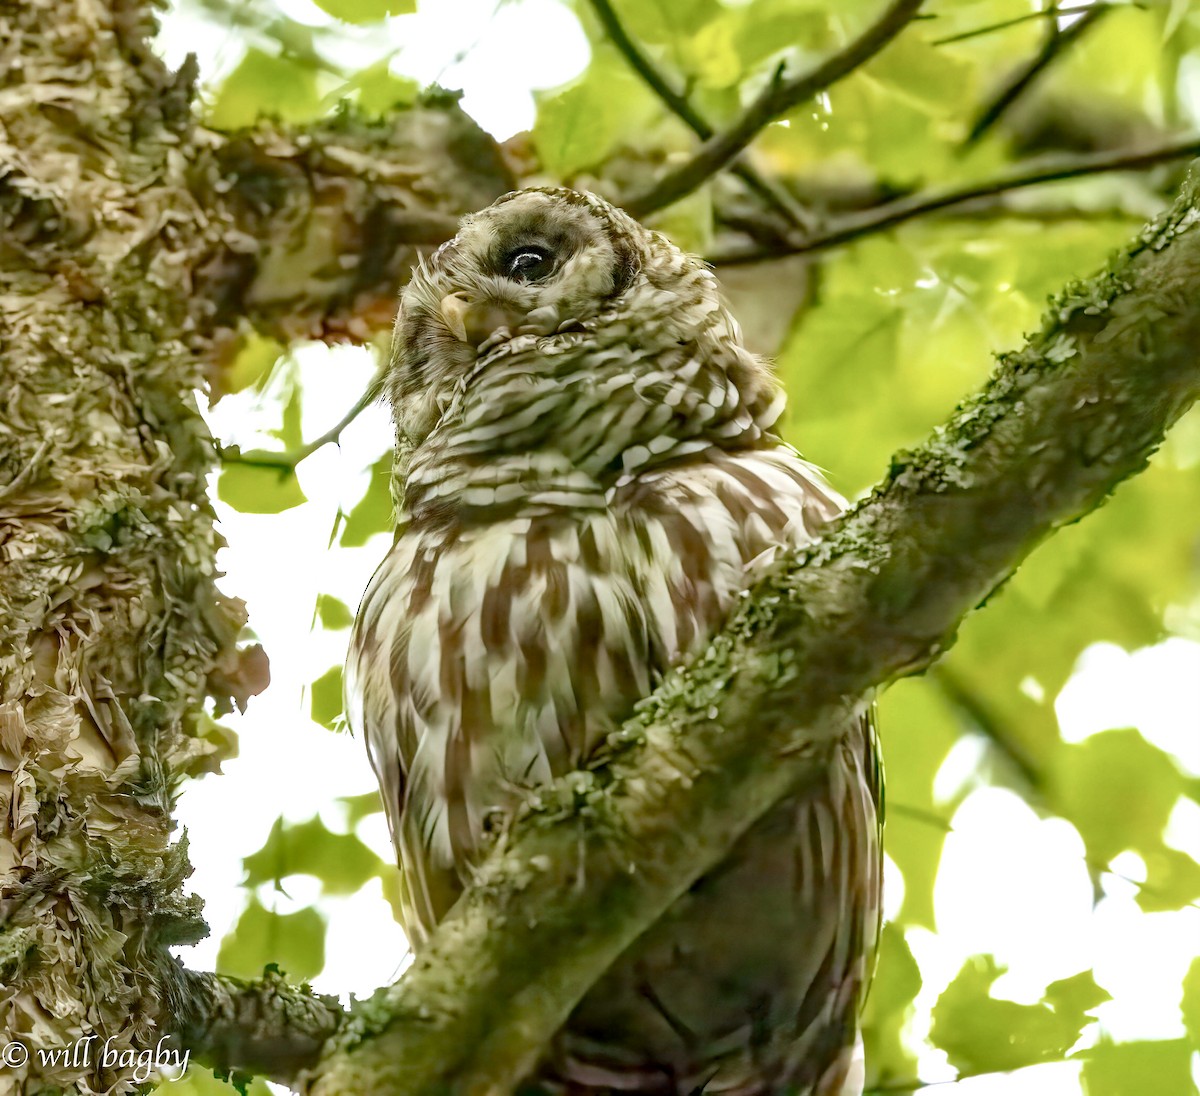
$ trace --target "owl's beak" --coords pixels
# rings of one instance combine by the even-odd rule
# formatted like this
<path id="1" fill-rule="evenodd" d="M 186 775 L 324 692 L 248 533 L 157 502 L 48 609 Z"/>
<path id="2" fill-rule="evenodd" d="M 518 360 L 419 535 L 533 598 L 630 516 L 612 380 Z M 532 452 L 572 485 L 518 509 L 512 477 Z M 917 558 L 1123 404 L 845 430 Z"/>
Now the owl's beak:
<path id="1" fill-rule="evenodd" d="M 440 310 L 443 318 L 452 334 L 460 341 L 477 347 L 486 341 L 494 334 L 503 328 L 514 330 L 525 320 L 524 314 L 494 302 L 481 302 L 473 301 L 461 292 L 454 292 L 443 297 L 440 303 Z"/>

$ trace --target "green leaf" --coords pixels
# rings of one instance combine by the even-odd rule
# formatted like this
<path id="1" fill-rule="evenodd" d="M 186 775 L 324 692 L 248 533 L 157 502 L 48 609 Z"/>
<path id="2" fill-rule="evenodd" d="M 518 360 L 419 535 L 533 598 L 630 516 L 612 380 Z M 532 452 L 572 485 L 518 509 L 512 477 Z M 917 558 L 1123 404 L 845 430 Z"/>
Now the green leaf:
<path id="1" fill-rule="evenodd" d="M 231 130 L 253 125 L 260 116 L 270 116 L 292 122 L 305 121 L 319 115 L 320 105 L 315 68 L 307 61 L 285 56 L 274 56 L 252 47 L 222 85 L 209 113 L 208 121 L 216 129 Z"/>
<path id="2" fill-rule="evenodd" d="M 745 72 L 745 67 L 736 46 L 734 28 L 742 22 L 742 12 L 726 10 L 718 19 L 710 21 L 692 36 L 679 40 L 674 44 L 676 53 L 687 72 L 709 88 L 734 88 Z"/>
<path id="3" fill-rule="evenodd" d="M 653 228 L 665 234 L 681 249 L 690 253 L 703 254 L 710 250 L 713 238 L 713 207 L 711 186 L 704 185 L 683 199 L 674 203 L 651 222 Z"/>
<path id="4" fill-rule="evenodd" d="M 339 542 L 344 547 L 359 547 L 365 544 L 372 535 L 391 531 L 394 523 L 394 508 L 390 488 L 393 458 L 390 451 L 379 458 L 372 466 L 367 492 L 348 514 Z"/>
<path id="5" fill-rule="evenodd" d="M 254 896 L 232 931 L 222 940 L 217 959 L 217 972 L 247 979 L 259 977 L 268 964 L 276 964 L 291 982 L 303 982 L 313 977 L 323 969 L 325 960 L 325 921 L 317 910 L 309 907 L 287 916 L 267 910 Z"/>
<path id="6" fill-rule="evenodd" d="M 891 95 L 901 97 L 914 106 L 931 115 L 943 116 L 974 108 L 978 97 L 976 65 L 963 54 L 958 54 L 938 47 L 916 34 L 902 34 L 873 60 L 865 71 L 871 79 L 885 86 Z"/>
<path id="7" fill-rule="evenodd" d="M 914 1000 L 922 985 L 921 974 L 901 929 L 895 924 L 886 924 L 882 932 L 878 962 L 862 1020 L 862 1028 L 867 1060 L 872 1073 L 867 1088 L 884 1085 L 889 1081 L 915 1076 L 917 1063 L 916 1057 L 906 1044 L 902 1034 Z"/>
<path id="8" fill-rule="evenodd" d="M 1182 909 L 1200 899 L 1200 864 L 1185 852 L 1163 845 L 1162 847 L 1142 854 L 1147 868 L 1147 879 L 1137 892 L 1137 904 L 1146 912 L 1157 912 Z"/>
<path id="9" fill-rule="evenodd" d="M 798 49 L 815 53 L 834 45 L 830 12 L 823 10 L 813 10 L 811 5 L 800 5 L 791 0 L 753 0 L 738 13 L 743 16 L 733 37 L 734 45 L 740 57 L 744 71 L 750 71 L 785 50 Z"/>
<path id="10" fill-rule="evenodd" d="M 374 791 L 359 795 L 338 797 L 337 802 L 346 809 L 347 826 L 353 827 L 362 819 L 372 814 L 378 813 L 383 810 L 382 801 L 378 792 Z"/>
<path id="11" fill-rule="evenodd" d="M 237 1096 L 243 1092 L 247 1096 L 271 1096 L 271 1092 L 265 1081 L 256 1077 L 243 1089 L 236 1088 L 234 1085 L 219 1079 L 208 1068 L 191 1063 L 184 1075 L 176 1080 L 161 1082 L 151 1090 L 157 1096 Z"/>
<path id="12" fill-rule="evenodd" d="M 1081 1030 L 1088 1020 L 1087 1015 L 1102 1004 L 1112 999 L 1111 995 L 1096 983 L 1092 970 L 1087 970 L 1070 977 L 1056 981 L 1047 986 L 1043 1000 L 1052 1007 L 1057 1014 L 1079 1024 Z"/>
<path id="13" fill-rule="evenodd" d="M 1184 1025 L 1193 1047 L 1200 1052 L 1200 958 L 1196 958 L 1192 963 L 1183 981 L 1183 995 L 1181 1005 L 1181 1011 Z"/>
<path id="14" fill-rule="evenodd" d="M 1160 24 L 1156 19 L 1131 7 L 1117 6 L 1101 23 L 1065 52 L 1045 83 L 1046 88 L 1072 97 L 1075 101 L 1093 103 L 1095 109 L 1113 116 L 1135 112 L 1152 123 L 1157 120 L 1157 110 L 1147 107 L 1148 102 L 1162 94 L 1157 82 L 1165 59 Z"/>
<path id="15" fill-rule="evenodd" d="M 786 115 L 787 127 L 775 126 L 767 128 L 776 143 L 789 150 L 789 159 L 819 163 L 837 159 L 866 165 L 872 175 L 897 186 L 912 187 L 925 180 L 951 179 L 958 164 L 955 146 L 946 139 L 945 127 L 937 124 L 924 102 L 896 95 L 893 88 L 873 79 L 862 69 L 838 83 L 816 100 L 805 102 Z"/>
<path id="16" fill-rule="evenodd" d="M 871 1014 L 876 1017 L 891 1015 L 904 1010 L 912 1003 L 922 986 L 921 974 L 901 929 L 896 924 L 886 924 L 882 932 L 878 965 L 871 989 Z"/>
<path id="17" fill-rule="evenodd" d="M 1135 481 L 1122 486 L 1106 505 L 1083 522 L 1060 530 L 1028 559 L 1014 578 L 987 602 L 986 609 L 968 618 L 945 664 L 968 689 L 984 699 L 1004 731 L 1050 780 L 1056 771 L 1072 762 L 1057 756 L 1061 747 L 1053 704 L 1084 650 L 1095 642 L 1109 641 L 1131 649 L 1157 641 L 1162 636 L 1162 611 L 1171 600 L 1193 598 L 1194 574 L 1193 550 L 1187 537 L 1179 535 L 1179 514 L 1200 511 L 1200 475 L 1169 467 L 1161 453 Z M 1122 826 L 1110 800 L 1093 813 L 1107 810 L 1115 816 L 1100 823 L 1112 830 Z M 1077 783 L 1078 798 L 1088 800 L 1090 791 Z"/>
<path id="18" fill-rule="evenodd" d="M 343 671 L 340 664 L 332 667 L 311 684 L 311 716 L 313 721 L 331 730 L 338 729 L 340 719 L 343 713 Z"/>
<path id="19" fill-rule="evenodd" d="M 253 385 L 260 385 L 269 375 L 271 370 L 285 349 L 281 342 L 251 331 L 243 341 L 232 363 L 220 373 L 220 390 L 224 393 L 235 393 Z"/>
<path id="20" fill-rule="evenodd" d="M 337 895 L 355 893 L 369 879 L 382 871 L 384 865 L 378 856 L 353 834 L 339 834 L 329 831 L 317 816 L 303 823 L 293 824 L 277 818 L 264 847 L 242 860 L 246 875 L 243 886 L 253 887 L 269 882 L 277 885 L 289 875 L 303 874 L 319 878 L 324 893 Z"/>
<path id="21" fill-rule="evenodd" d="M 302 405 L 302 387 L 295 377 L 289 385 L 287 398 L 283 405 L 281 427 L 268 432 L 282 442 L 285 450 L 297 449 L 303 445 L 303 437 L 301 427 Z"/>
<path id="22" fill-rule="evenodd" d="M 933 1011 L 932 1042 L 946 1052 L 952 1065 L 962 1074 L 1012 1071 L 1033 1064 L 1064 1059 L 1090 1019 L 1083 1014 L 1080 1003 L 1088 999 L 1088 991 L 1070 979 L 1059 985 L 1056 1008 L 1052 998 L 1040 1004 L 1028 1006 L 990 997 L 991 986 L 1003 971 L 990 956 L 977 956 L 968 960 L 949 987 L 942 993 Z"/>
<path id="23" fill-rule="evenodd" d="M 414 13 L 416 9 L 416 0 L 314 0 L 318 7 L 329 14 L 345 22 L 359 25 L 377 23 L 391 16 Z"/>
<path id="24" fill-rule="evenodd" d="M 923 438 L 930 424 L 951 411 L 964 386 L 986 373 L 986 344 L 980 339 L 964 353 L 961 345 L 942 346 L 941 294 L 923 284 L 929 279 L 917 253 L 896 239 L 865 240 L 849 258 L 834 263 L 822 280 L 821 305 L 802 314 L 778 355 L 778 369 L 790 395 L 784 429 L 789 439 L 817 464 L 833 469 L 836 483 L 851 493 L 878 480 L 893 453 Z M 879 398 L 863 399 L 864 390 L 879 394 Z"/>
<path id="25" fill-rule="evenodd" d="M 217 496 L 239 512 L 269 514 L 278 513 L 302 504 L 307 501 L 293 470 L 244 463 L 230 462 L 223 467 L 218 480 Z"/>
<path id="26" fill-rule="evenodd" d="M 340 630 L 350 627 L 354 619 L 353 614 L 345 603 L 331 595 L 322 593 L 317 596 L 317 615 L 323 628 L 330 630 Z"/>
<path id="27" fill-rule="evenodd" d="M 1183 786 L 1182 775 L 1168 756 L 1145 740 L 1136 730 L 1105 731 L 1059 751 L 1054 777 L 1052 802 L 1077 827 L 1093 859 L 1103 864 L 1126 849 L 1149 853 L 1162 849 L 1162 833 Z"/>
<path id="28" fill-rule="evenodd" d="M 420 84 L 411 78 L 398 76 L 391 72 L 386 60 L 371 66 L 353 78 L 346 86 L 345 91 L 356 90 L 356 99 L 362 110 L 373 116 L 381 116 L 400 106 L 408 106 L 415 102 L 421 90 Z"/>
<path id="29" fill-rule="evenodd" d="M 904 877 L 904 900 L 897 919 L 904 923 L 935 929 L 933 890 L 948 825 L 944 819 L 953 811 L 955 804 L 935 801 L 933 785 L 938 772 L 962 731 L 954 709 L 929 679 L 909 678 L 896 683 L 879 699 L 879 728 L 884 743 L 887 786 L 887 851 Z"/>
<path id="30" fill-rule="evenodd" d="M 899 799 L 900 791 L 892 788 L 892 758 L 896 752 L 889 741 L 885 749 L 885 769 L 889 787 L 888 796 L 897 808 L 888 807 L 886 851 L 902 873 L 904 884 L 904 896 L 898 919 L 905 924 L 921 926 L 932 930 L 936 928 L 933 896 L 940 860 L 948 830 L 937 825 L 934 820 L 941 816 L 941 811 L 929 810 L 913 812 L 904 800 Z"/>
<path id="31" fill-rule="evenodd" d="M 624 137 L 634 134 L 656 109 L 644 85 L 632 75 L 623 59 L 610 47 L 598 45 L 588 68 L 580 77 L 560 89 L 538 95 L 538 115 L 531 135 L 545 170 L 556 176 L 567 177 L 582 169 L 601 162 Z"/>
<path id="32" fill-rule="evenodd" d="M 721 14 L 722 7 L 718 0 L 615 0 L 614 7 L 627 31 L 642 42 L 672 45 L 695 35 L 707 22 Z"/>
<path id="33" fill-rule="evenodd" d="M 1190 1059 L 1191 1048 L 1185 1039 L 1166 1041 L 1152 1041 L 1115 1044 L 1106 1040 L 1080 1055 L 1084 1060 L 1082 1075 L 1083 1088 L 1087 1096 L 1194 1096 L 1197 1090 L 1191 1078 Z"/>

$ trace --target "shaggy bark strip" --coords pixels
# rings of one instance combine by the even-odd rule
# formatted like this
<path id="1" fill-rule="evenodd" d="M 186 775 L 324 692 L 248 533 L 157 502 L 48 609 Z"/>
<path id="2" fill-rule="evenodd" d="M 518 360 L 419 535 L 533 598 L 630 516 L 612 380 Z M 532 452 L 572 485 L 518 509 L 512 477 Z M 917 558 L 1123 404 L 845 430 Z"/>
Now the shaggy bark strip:
<path id="1" fill-rule="evenodd" d="M 0 1074 L 3 1091 L 130 1092 L 132 1063 L 162 1037 L 158 985 L 172 945 L 204 935 L 199 899 L 183 895 L 187 846 L 171 841 L 173 793 L 181 775 L 209 766 L 223 744 L 200 705 L 210 676 L 223 669 L 229 689 L 245 699 L 259 654 L 239 655 L 234 644 L 244 619 L 240 604 L 221 598 L 213 584 L 217 539 L 203 489 L 212 449 L 192 398 L 201 373 L 186 345 L 188 215 L 181 210 L 177 147 L 187 127 L 190 87 L 154 63 L 143 42 L 153 25 L 138 7 L 35 0 L 5 7 L 0 19 L 0 220 L 0 393 L 0 931 L 6 961 L 0 981 L 0 1031 L 27 1047 L 28 1061 L 9 1058 Z"/>
<path id="2" fill-rule="evenodd" d="M 1040 540 L 1099 505 L 1118 482 L 1143 468 L 1167 429 L 1200 394 L 1200 183 L 1193 175 L 1176 204 L 1096 278 L 1068 289 L 1052 306 L 1041 329 L 1021 352 L 1003 357 L 990 383 L 916 452 L 898 455 L 880 486 L 802 558 L 792 559 L 749 594 L 743 608 L 702 658 L 671 677 L 625 726 L 596 768 L 562 780 L 521 813 L 452 914 L 401 981 L 360 1008 L 312 1074 L 307 1091 L 317 1096 L 370 1092 L 398 1096 L 498 1096 L 512 1091 L 575 1003 L 617 955 L 695 879 L 718 862 L 735 837 L 785 792 L 819 770 L 849 711 L 865 704 L 876 686 L 923 669 L 951 644 L 961 619 L 996 589 Z M 807 717 L 802 737 L 794 731 L 798 711 Z"/>
<path id="3" fill-rule="evenodd" d="M 171 808 L 182 777 L 212 769 L 230 742 L 204 709 L 211 697 L 218 714 L 266 685 L 266 660 L 259 648 L 237 649 L 245 609 L 214 587 L 218 538 L 204 489 L 215 454 L 193 394 L 219 372 L 248 320 L 284 334 L 370 333 L 371 317 L 390 323 L 395 292 L 419 244 L 443 238 L 457 215 L 495 198 L 510 182 L 496 148 L 444 94 L 377 123 L 346 113 L 302 131 L 264 125 L 229 138 L 197 127 L 192 114 L 193 66 L 173 75 L 151 53 L 154 2 L 133 0 L 25 0 L 0 6 L 0 1031 L 29 1050 L 0 1064 L 0 1091 L 130 1092 L 171 1024 L 181 975 L 168 947 L 204 936 L 200 898 L 185 895 L 187 846 L 172 837 Z M 217 1014 L 229 997 L 186 983 Z"/>

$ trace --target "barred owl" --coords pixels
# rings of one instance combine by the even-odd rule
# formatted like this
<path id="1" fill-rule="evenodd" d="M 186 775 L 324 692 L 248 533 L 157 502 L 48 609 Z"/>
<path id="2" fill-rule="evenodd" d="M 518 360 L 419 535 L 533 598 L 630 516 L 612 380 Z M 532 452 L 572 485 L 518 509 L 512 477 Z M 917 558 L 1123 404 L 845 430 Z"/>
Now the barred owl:
<path id="1" fill-rule="evenodd" d="M 346 678 L 349 720 L 365 737 L 402 868 L 404 923 L 418 949 L 461 892 L 496 820 L 527 789 L 579 767 L 668 668 L 704 646 L 743 589 L 781 546 L 806 545 L 841 506 L 820 475 L 773 432 L 784 402 L 769 368 L 744 349 L 709 268 L 601 200 L 562 188 L 514 192 L 463 221 L 459 234 L 416 271 L 402 299 L 387 387 L 396 421 L 399 526 L 394 545 L 367 587 L 354 628 Z M 848 1094 L 862 1085 L 855 1049 L 859 1009 L 874 957 L 880 912 L 880 774 L 872 726 L 866 719 L 849 726 L 823 780 L 774 807 L 623 956 L 581 1002 L 547 1054 L 538 1085 L 553 1094 Z"/>

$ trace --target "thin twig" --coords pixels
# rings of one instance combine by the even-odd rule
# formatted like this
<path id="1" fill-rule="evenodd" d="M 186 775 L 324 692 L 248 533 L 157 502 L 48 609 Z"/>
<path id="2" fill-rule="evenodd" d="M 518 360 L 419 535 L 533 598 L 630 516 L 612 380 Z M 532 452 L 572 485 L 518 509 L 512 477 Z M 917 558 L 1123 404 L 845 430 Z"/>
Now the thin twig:
<path id="1" fill-rule="evenodd" d="M 910 23 L 922 5 L 922 0 L 892 0 L 885 12 L 857 38 L 809 72 L 786 80 L 781 65 L 761 93 L 729 128 L 710 137 L 688 161 L 666 175 L 647 191 L 626 201 L 625 207 L 634 217 L 643 217 L 685 197 L 735 159 L 769 123 L 858 69 L 878 53 Z"/>
<path id="2" fill-rule="evenodd" d="M 371 381 L 361 396 L 337 424 L 314 440 L 294 449 L 282 452 L 274 452 L 267 450 L 254 450 L 244 453 L 240 452 L 236 446 L 219 447 L 219 456 L 223 462 L 275 468 L 287 471 L 294 470 L 299 464 L 325 445 L 338 442 L 342 433 L 366 408 L 377 399 L 381 391 L 384 374 L 382 369 Z"/>
<path id="3" fill-rule="evenodd" d="M 591 5 L 608 38 L 647 85 L 662 101 L 665 105 L 703 139 L 710 137 L 714 131 L 705 118 L 697 112 L 685 95 L 674 90 L 663 75 L 630 37 L 608 0 L 590 0 Z"/>
<path id="4" fill-rule="evenodd" d="M 926 675 L 955 709 L 1007 759 L 1028 787 L 1036 791 L 1043 790 L 1045 783 L 1043 775 L 1025 748 L 982 699 L 948 666 L 939 664 Z"/>
<path id="5" fill-rule="evenodd" d="M 671 112 L 677 116 L 703 140 L 708 140 L 715 132 L 714 128 L 692 104 L 686 95 L 675 90 L 651 60 L 631 38 L 608 0 L 589 0 L 607 36 L 633 69 Z M 742 180 L 748 188 L 783 216 L 791 226 L 802 231 L 811 230 L 812 224 L 786 191 L 773 181 L 766 178 L 744 159 L 736 159 L 729 169 Z"/>
<path id="6" fill-rule="evenodd" d="M 1004 115 L 1013 105 L 1046 71 L 1054 62 L 1064 56 L 1069 46 L 1076 42 L 1104 16 L 1112 9 L 1098 5 L 1088 10 L 1077 20 L 1065 28 L 1060 27 L 1055 19 L 1048 24 L 1048 31 L 1037 54 L 1013 73 L 982 108 L 963 142 L 963 148 L 969 148 L 978 142 Z"/>
<path id="7" fill-rule="evenodd" d="M 1007 29 L 1034 20 L 1067 16 L 1093 11 L 1099 8 L 1108 9 L 1118 7 L 1145 10 L 1146 4 L 1131 2 L 1129 3 L 1108 3 L 1086 4 L 1048 9 L 1029 13 L 937 39 L 932 40 L 931 44 L 935 46 L 950 45 Z"/>
<path id="8" fill-rule="evenodd" d="M 1031 166 L 1022 166 L 987 180 L 950 188 L 932 188 L 914 193 L 862 212 L 841 217 L 817 234 L 797 240 L 787 248 L 775 249 L 759 247 L 728 250 L 709 257 L 713 265 L 746 265 L 790 255 L 824 250 L 889 228 L 920 216 L 965 203 L 1039 184 L 1116 171 L 1139 169 L 1200 154 L 1200 134 L 1193 133 L 1163 144 L 1144 148 L 1083 154 L 1044 160 Z"/>
<path id="9" fill-rule="evenodd" d="M 900 1094 L 915 1093 L 926 1089 L 954 1085 L 977 1076 L 991 1075 L 987 1073 L 979 1074 L 963 1074 L 956 1077 L 937 1081 L 893 1081 L 874 1086 L 863 1091 L 863 1096 L 900 1096 Z M 996 1073 L 1007 1073 L 1013 1071 L 992 1071 Z"/>

